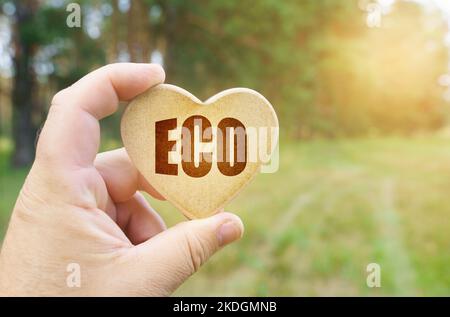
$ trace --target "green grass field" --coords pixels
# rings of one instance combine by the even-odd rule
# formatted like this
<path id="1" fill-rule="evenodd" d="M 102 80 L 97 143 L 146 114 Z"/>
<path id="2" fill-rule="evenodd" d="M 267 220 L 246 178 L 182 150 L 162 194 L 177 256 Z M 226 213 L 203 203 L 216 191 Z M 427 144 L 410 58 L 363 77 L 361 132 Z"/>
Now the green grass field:
<path id="1" fill-rule="evenodd" d="M 308 295 L 359 295 L 368 296 L 391 295 L 450 295 L 450 140 L 433 136 L 408 139 L 394 138 L 330 141 L 317 141 L 297 144 L 285 142 L 280 147 L 280 170 L 275 174 L 261 174 L 226 208 L 241 215 L 246 227 L 245 237 L 216 256 L 177 291 L 176 295 L 238 295 L 286 296 Z M 0 183 L 1 187 L 0 214 L 1 225 L 4 229 L 26 171 L 9 171 L 3 152 L 0 162 Z M 381 264 L 381 289 L 366 287 L 366 265 L 372 262 Z M 184 218 L 167 202 L 151 201 L 170 226 Z"/>

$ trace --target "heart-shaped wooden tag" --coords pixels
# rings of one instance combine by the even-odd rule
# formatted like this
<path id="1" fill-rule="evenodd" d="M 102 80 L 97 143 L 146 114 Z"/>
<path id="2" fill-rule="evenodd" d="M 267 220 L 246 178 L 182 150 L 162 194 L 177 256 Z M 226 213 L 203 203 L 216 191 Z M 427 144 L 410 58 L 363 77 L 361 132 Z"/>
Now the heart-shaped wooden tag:
<path id="1" fill-rule="evenodd" d="M 121 132 L 124 145 L 131 159 L 137 168 L 153 187 L 185 214 L 189 219 L 206 217 L 218 211 L 237 194 L 270 159 L 278 141 L 278 122 L 276 114 L 269 102 L 260 94 L 252 90 L 244 88 L 235 88 L 224 91 L 203 102 L 188 92 L 174 85 L 162 84 L 148 90 L 131 101 L 122 117 Z"/>

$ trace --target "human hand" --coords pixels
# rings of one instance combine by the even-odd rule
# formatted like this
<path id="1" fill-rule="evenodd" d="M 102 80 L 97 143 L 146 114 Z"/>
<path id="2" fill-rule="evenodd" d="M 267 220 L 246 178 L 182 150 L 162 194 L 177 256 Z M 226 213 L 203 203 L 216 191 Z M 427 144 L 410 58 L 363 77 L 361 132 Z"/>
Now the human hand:
<path id="1" fill-rule="evenodd" d="M 73 85 L 55 95 L 37 145 L 36 158 L 16 202 L 0 256 L 0 295 L 13 296 L 43 296 L 113 295 L 117 296 L 142 295 L 169 295 L 203 264 L 214 253 L 223 246 L 240 238 L 243 232 L 243 225 L 238 217 L 229 213 L 219 213 L 206 219 L 187 221 L 166 230 L 165 224 L 158 214 L 152 209 L 139 191 L 143 190 L 156 198 L 163 199 L 158 193 L 138 172 L 123 149 L 97 154 L 100 140 L 99 120 L 115 112 L 120 100 L 129 100 L 152 86 L 164 81 L 164 70 L 155 64 L 110 64 L 89 74 Z M 79 265 L 81 281 L 80 287 L 69 287 L 67 267 L 72 263 Z"/>

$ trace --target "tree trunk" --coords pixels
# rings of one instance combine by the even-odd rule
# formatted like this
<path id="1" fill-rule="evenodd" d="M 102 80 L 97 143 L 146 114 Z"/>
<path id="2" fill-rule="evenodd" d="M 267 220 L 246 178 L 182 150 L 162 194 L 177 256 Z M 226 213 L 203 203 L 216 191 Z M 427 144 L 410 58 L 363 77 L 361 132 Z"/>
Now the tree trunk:
<path id="1" fill-rule="evenodd" d="M 119 21 L 119 15 L 118 0 L 112 0 L 112 7 L 113 11 L 111 19 L 111 24 L 110 28 L 111 30 L 109 35 L 110 37 L 109 45 L 108 54 L 107 58 L 109 63 L 117 62 L 118 58 L 118 49 L 119 37 L 118 26 L 120 22 Z"/>
<path id="2" fill-rule="evenodd" d="M 128 50 L 131 62 L 148 62 L 149 60 L 151 49 L 148 16 L 149 6 L 141 0 L 132 0 L 130 6 L 128 13 L 128 30 L 127 38 Z"/>
<path id="3" fill-rule="evenodd" d="M 32 68 L 33 47 L 33 43 L 28 43 L 22 34 L 24 25 L 31 23 L 36 7 L 36 1 L 25 1 L 16 3 L 16 22 L 14 36 L 14 45 L 15 53 L 13 58 L 15 73 L 12 92 L 13 114 L 13 131 L 14 151 L 12 159 L 13 166 L 20 167 L 28 165 L 33 161 L 35 149 L 34 148 L 36 130 L 32 122 L 33 94 L 35 89 L 34 72 Z"/>
<path id="4" fill-rule="evenodd" d="M 164 63 L 164 67 L 166 74 L 166 78 L 172 79 L 176 71 L 174 65 L 175 58 L 174 56 L 175 52 L 171 44 L 175 42 L 176 38 L 178 23 L 178 13 L 175 6 L 171 3 L 163 1 L 161 1 L 160 5 L 164 13 L 164 24 L 162 34 L 163 39 L 158 42 L 163 45 L 162 50 L 163 57 Z"/>

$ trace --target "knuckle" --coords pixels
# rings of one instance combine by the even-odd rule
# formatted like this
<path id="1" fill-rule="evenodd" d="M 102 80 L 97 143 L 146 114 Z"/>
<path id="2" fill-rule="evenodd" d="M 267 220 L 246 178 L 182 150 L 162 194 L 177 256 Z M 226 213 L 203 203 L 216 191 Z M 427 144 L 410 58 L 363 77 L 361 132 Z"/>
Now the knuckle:
<path id="1" fill-rule="evenodd" d="M 65 88 L 65 89 L 58 91 L 53 97 L 51 103 L 51 107 L 52 107 L 63 104 L 65 102 L 69 88 Z"/>
<path id="2" fill-rule="evenodd" d="M 52 147 L 47 144 L 49 143 L 44 141 L 46 140 L 45 134 L 43 137 L 41 132 L 38 138 L 37 138 L 35 154 L 35 162 L 40 165 L 43 163 L 47 164 L 51 161 L 53 156 L 52 153 Z"/>
<path id="3" fill-rule="evenodd" d="M 52 105 L 50 106 L 46 121 L 43 126 L 40 130 L 36 140 L 36 154 L 35 158 L 36 162 L 47 164 L 52 164 L 55 158 L 55 149 L 53 141 L 54 137 L 57 135 L 55 131 L 57 130 L 59 125 L 63 122 L 65 114 L 60 104 L 52 102 Z"/>

